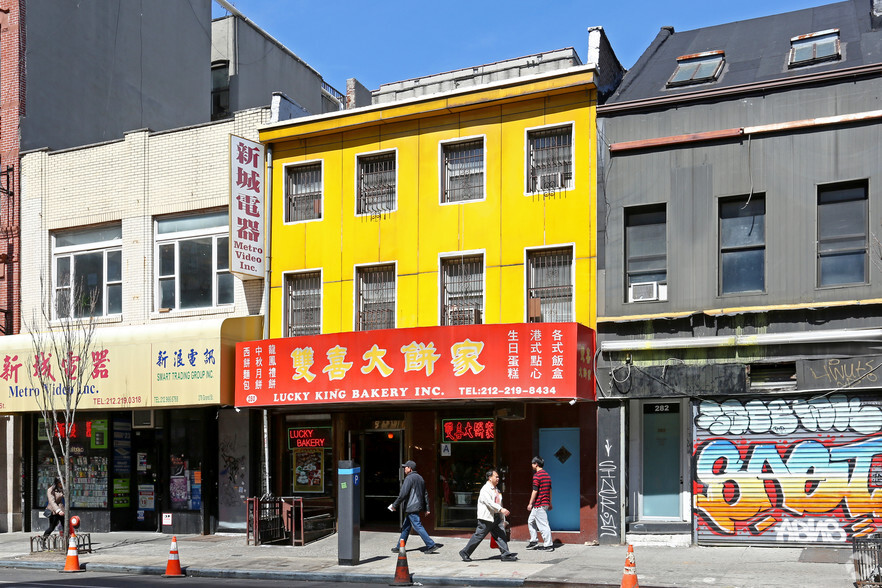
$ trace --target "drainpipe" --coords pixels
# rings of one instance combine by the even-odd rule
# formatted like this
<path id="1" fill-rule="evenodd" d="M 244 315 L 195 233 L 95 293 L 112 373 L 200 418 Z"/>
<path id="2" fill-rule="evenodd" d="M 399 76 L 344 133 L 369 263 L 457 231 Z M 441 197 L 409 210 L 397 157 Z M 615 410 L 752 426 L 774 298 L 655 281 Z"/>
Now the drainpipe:
<path id="1" fill-rule="evenodd" d="M 264 310 L 263 331 L 263 340 L 269 339 L 270 297 L 272 251 L 271 250 L 272 216 L 272 189 L 273 167 L 273 153 L 272 146 L 268 145 L 266 153 L 266 163 L 267 167 L 265 209 L 265 232 L 266 236 L 265 247 L 266 252 L 265 257 L 264 295 L 263 306 Z M 263 443 L 265 466 L 265 496 L 271 496 L 270 475 L 268 409 L 262 409 Z"/>
<path id="2" fill-rule="evenodd" d="M 663 339 L 635 339 L 631 340 L 601 341 L 600 352 L 661 350 L 668 349 L 709 348 L 775 345 L 809 343 L 830 343 L 875 340 L 882 340 L 882 328 L 870 328 L 868 329 L 846 329 L 785 333 L 767 333 L 747 335 L 667 338 Z"/>

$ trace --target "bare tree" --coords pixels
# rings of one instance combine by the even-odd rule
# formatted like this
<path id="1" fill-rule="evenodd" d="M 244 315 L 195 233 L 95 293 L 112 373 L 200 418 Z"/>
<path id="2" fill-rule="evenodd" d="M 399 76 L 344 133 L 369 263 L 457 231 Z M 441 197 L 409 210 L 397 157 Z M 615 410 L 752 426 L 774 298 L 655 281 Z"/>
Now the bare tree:
<path id="1" fill-rule="evenodd" d="M 42 321 L 38 321 L 36 314 L 25 327 L 31 337 L 34 362 L 27 368 L 31 386 L 36 389 L 35 398 L 41 414 L 44 432 L 50 446 L 58 478 L 63 482 L 65 499 L 64 516 L 64 544 L 68 545 L 73 490 L 70 441 L 79 404 L 92 378 L 92 354 L 95 330 L 94 311 L 101 298 L 101 291 L 97 289 L 87 290 L 83 284 L 73 282 L 71 288 L 57 290 L 54 302 L 56 310 L 53 317 L 51 296 L 44 296 L 41 307 Z"/>

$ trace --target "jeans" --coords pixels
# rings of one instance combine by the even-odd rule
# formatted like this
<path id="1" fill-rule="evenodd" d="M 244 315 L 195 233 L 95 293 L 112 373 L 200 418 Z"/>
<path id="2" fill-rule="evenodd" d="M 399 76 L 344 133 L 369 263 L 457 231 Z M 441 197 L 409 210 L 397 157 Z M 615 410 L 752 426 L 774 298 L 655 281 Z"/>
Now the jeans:
<path id="1" fill-rule="evenodd" d="M 48 529 L 44 532 L 43 536 L 48 537 L 55 529 L 59 524 L 63 524 L 64 519 L 64 515 L 53 514 L 49 516 L 49 525 Z"/>
<path id="2" fill-rule="evenodd" d="M 425 543 L 427 547 L 431 548 L 435 543 L 421 524 L 419 513 L 406 513 L 402 528 L 401 534 L 399 540 L 399 546 L 401 540 L 407 541 L 411 528 L 413 528 Z"/>
<path id="3" fill-rule="evenodd" d="M 493 521 L 486 521 L 478 519 L 476 531 L 461 552 L 469 556 L 473 553 L 478 546 L 488 533 L 494 538 L 504 557 L 511 554 L 507 544 L 505 532 L 503 528 L 503 518 L 501 514 L 496 514 Z"/>
<path id="4" fill-rule="evenodd" d="M 551 534 L 550 526 L 548 522 L 547 511 L 547 507 L 546 506 L 534 507 L 531 511 L 528 520 L 528 525 L 530 536 L 530 542 L 537 542 L 537 532 L 542 535 L 545 547 L 549 547 L 553 545 Z"/>

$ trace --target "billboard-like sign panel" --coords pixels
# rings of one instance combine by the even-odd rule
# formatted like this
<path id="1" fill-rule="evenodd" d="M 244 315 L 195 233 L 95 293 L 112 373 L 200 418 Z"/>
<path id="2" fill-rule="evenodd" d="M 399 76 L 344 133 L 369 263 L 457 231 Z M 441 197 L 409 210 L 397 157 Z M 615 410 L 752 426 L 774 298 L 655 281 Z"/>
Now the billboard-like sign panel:
<path id="1" fill-rule="evenodd" d="M 64 383 L 76 377 L 78 366 L 85 364 L 89 381 L 80 387 L 82 394 L 77 410 L 137 409 L 228 404 L 232 402 L 233 341 L 260 336 L 261 317 L 238 317 L 225 319 L 207 319 L 172 324 L 97 328 L 88 353 L 81 357 L 71 350 L 59 360 L 50 349 L 35 355 L 30 334 L 0 337 L 0 413 L 37 412 L 40 395 L 38 372 L 50 385 L 60 407 L 65 401 Z"/>
<path id="2" fill-rule="evenodd" d="M 265 274 L 265 231 L 264 174 L 265 150 L 263 145 L 231 134 L 230 139 L 230 184 L 231 188 L 230 213 L 230 248 L 229 259 L 231 272 L 242 280 L 263 278 Z"/>
<path id="3" fill-rule="evenodd" d="M 593 330 L 576 323 L 519 323 L 378 330 L 245 342 L 236 345 L 236 405 L 245 407 L 388 401 L 461 400 L 594 399 L 593 353 L 595 339 Z"/>

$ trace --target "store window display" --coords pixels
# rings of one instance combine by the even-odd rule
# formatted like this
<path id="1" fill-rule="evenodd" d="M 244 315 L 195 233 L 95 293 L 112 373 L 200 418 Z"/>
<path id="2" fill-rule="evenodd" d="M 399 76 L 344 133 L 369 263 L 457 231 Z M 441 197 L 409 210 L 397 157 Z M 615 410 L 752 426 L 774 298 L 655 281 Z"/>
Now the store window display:
<path id="1" fill-rule="evenodd" d="M 495 459 L 495 420 L 485 418 L 457 418 L 455 419 L 442 419 L 441 426 L 442 430 L 439 485 L 440 513 L 438 527 L 447 528 L 467 528 L 474 525 L 474 521 L 477 515 L 477 496 L 486 478 L 486 472 L 494 467 Z"/>

